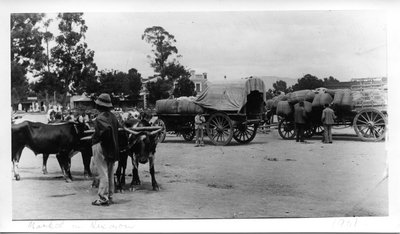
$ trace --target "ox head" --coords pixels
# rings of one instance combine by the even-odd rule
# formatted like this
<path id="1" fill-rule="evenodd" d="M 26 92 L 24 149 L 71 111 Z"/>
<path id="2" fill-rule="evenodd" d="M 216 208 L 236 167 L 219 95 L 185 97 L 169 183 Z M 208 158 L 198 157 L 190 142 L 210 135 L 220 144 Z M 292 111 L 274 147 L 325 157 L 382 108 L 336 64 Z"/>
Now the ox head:
<path id="1" fill-rule="evenodd" d="M 156 151 L 157 141 L 157 136 L 160 132 L 163 129 L 160 129 L 152 131 L 141 131 L 139 132 L 126 128 L 124 129 L 131 133 L 131 136 L 129 140 L 130 141 L 132 146 L 132 150 L 140 163 L 146 163 L 151 158 L 153 158 Z"/>
<path id="2" fill-rule="evenodd" d="M 126 121 L 124 125 L 125 130 L 130 133 L 129 144 L 136 157 L 140 163 L 145 163 L 150 159 L 148 158 L 153 158 L 156 151 L 157 139 L 158 135 L 162 129 L 155 130 L 151 131 L 137 131 L 129 128 L 134 127 L 148 127 L 151 125 L 145 120 L 131 119 Z"/>

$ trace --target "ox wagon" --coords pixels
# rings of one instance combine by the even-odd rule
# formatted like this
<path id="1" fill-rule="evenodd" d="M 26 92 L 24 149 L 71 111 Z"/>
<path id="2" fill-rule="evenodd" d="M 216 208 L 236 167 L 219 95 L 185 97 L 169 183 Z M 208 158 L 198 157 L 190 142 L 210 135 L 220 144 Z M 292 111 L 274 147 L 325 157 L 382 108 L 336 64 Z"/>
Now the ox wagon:
<path id="1" fill-rule="evenodd" d="M 351 86 L 352 99 L 352 105 L 348 108 L 344 108 L 339 105 L 333 105 L 332 109 L 334 110 L 337 117 L 334 126 L 339 127 L 353 127 L 356 134 L 362 141 L 379 141 L 384 139 L 387 128 L 387 86 L 385 80 L 379 79 L 357 79 L 358 84 Z M 312 110 L 309 114 L 309 123 L 305 130 L 305 137 L 310 138 L 315 134 L 321 134 L 323 130 L 321 119 L 322 111 L 322 107 L 320 108 L 312 108 Z M 286 116 L 279 121 L 278 128 L 279 135 L 284 139 L 293 139 L 295 136 L 295 130 L 293 118 L 293 114 Z M 326 90 L 334 96 L 336 94 L 335 90 Z M 356 100 L 356 95 L 358 96 Z"/>
<path id="2" fill-rule="evenodd" d="M 206 120 L 205 133 L 214 145 L 226 145 L 230 143 L 233 137 L 238 143 L 244 144 L 251 142 L 255 137 L 259 123 L 263 120 L 263 111 L 265 100 L 265 86 L 262 80 L 255 78 L 250 78 L 238 84 L 211 84 L 195 98 L 171 99 L 166 99 L 157 101 L 156 106 L 156 113 L 157 119 L 153 124 L 161 126 L 165 129 L 159 138 L 159 142 L 164 141 L 167 132 L 173 132 L 182 135 L 186 141 L 192 141 L 195 135 L 194 123 L 194 119 L 197 113 L 202 113 Z"/>

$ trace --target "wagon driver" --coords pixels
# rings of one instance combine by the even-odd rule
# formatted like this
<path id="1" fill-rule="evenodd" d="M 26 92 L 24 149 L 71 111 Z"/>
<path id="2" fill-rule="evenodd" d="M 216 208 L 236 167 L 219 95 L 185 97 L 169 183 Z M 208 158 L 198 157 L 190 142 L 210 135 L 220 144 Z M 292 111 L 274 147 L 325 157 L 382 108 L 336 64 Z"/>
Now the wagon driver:
<path id="1" fill-rule="evenodd" d="M 98 171 L 100 182 L 98 190 L 99 199 L 92 202 L 92 205 L 101 206 L 112 204 L 112 198 L 114 190 L 114 164 L 119 158 L 118 135 L 118 128 L 119 126 L 118 121 L 114 114 L 110 112 L 112 105 L 110 95 L 102 93 L 95 102 L 96 103 L 96 107 L 100 112 L 94 122 L 94 129 L 95 131 L 92 138 L 92 148 L 94 163 Z"/>

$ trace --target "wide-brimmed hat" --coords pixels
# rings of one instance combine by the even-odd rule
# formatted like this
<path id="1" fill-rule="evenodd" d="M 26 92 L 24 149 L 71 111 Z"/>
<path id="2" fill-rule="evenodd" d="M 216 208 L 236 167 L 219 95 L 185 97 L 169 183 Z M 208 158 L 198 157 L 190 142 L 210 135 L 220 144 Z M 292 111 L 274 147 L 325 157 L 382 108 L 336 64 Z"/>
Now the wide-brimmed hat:
<path id="1" fill-rule="evenodd" d="M 105 93 L 104 93 L 100 94 L 100 95 L 95 102 L 98 105 L 106 107 L 113 107 L 113 104 L 112 106 L 110 95 Z"/>

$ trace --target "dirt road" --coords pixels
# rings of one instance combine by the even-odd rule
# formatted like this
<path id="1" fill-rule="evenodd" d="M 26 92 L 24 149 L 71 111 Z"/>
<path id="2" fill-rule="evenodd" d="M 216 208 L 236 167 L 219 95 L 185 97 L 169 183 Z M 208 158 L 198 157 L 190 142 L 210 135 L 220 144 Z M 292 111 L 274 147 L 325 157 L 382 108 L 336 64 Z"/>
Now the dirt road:
<path id="1" fill-rule="evenodd" d="M 165 143 L 158 144 L 155 165 L 157 179 L 161 190 L 157 192 L 152 191 L 147 164 L 139 167 L 142 184 L 136 191 L 126 191 L 115 195 L 115 204 L 108 207 L 93 207 L 90 202 L 96 198 L 96 189 L 91 188 L 91 181 L 83 179 L 83 163 L 79 154 L 72 158 L 72 174 L 75 179 L 72 183 L 65 183 L 54 155 L 50 156 L 48 163 L 48 175 L 41 174 L 42 155 L 35 156 L 29 149 L 24 149 L 20 164 L 21 181 L 12 180 L 13 220 L 40 219 L 141 219 L 164 218 L 232 218 L 307 217 L 388 216 L 388 188 L 386 174 L 386 155 L 384 142 L 370 143 L 358 141 L 352 129 L 334 130 L 334 144 L 323 144 L 318 136 L 304 144 L 281 139 L 275 128 L 267 134 L 259 134 L 249 145 L 240 145 L 233 141 L 229 146 L 213 146 L 208 140 L 205 147 L 195 148 L 193 143 L 185 142 L 181 137 L 167 136 Z M 129 184 L 132 177 L 126 176 Z M 128 172 L 133 167 L 129 165 Z"/>

